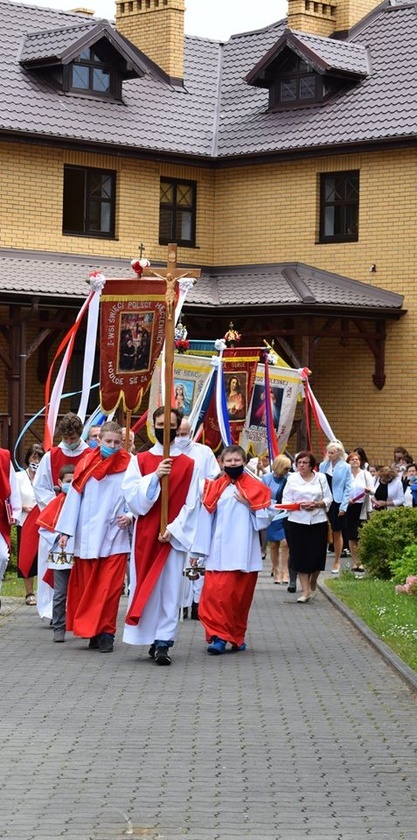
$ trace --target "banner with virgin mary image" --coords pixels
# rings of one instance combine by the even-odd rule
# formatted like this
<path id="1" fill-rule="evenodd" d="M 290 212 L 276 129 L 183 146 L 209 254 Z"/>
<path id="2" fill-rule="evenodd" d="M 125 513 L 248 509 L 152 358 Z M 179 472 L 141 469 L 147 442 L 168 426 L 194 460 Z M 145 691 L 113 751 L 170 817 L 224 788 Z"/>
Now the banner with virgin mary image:
<path id="1" fill-rule="evenodd" d="M 229 348 L 223 351 L 222 364 L 226 398 L 226 407 L 232 442 L 238 444 L 241 435 L 251 398 L 260 352 L 259 348 Z M 204 420 L 204 443 L 209 446 L 215 451 L 220 447 L 221 439 L 217 415 L 215 395 L 214 394 Z"/>
<path id="2" fill-rule="evenodd" d="M 304 387 L 300 372 L 296 369 L 275 367 L 270 365 L 268 369 L 271 398 L 271 412 L 273 429 L 278 441 L 279 451 L 283 451 L 290 435 L 298 399 L 304 392 Z M 245 450 L 258 456 L 268 453 L 265 376 L 265 367 L 260 362 L 257 367 L 256 376 L 249 406 L 240 439 L 240 443 Z"/>
<path id="3" fill-rule="evenodd" d="M 111 279 L 106 281 L 105 292 L 101 297 L 100 379 L 100 396 L 101 408 L 104 413 L 110 413 L 122 402 L 124 410 L 137 411 L 150 384 L 156 362 L 161 352 L 165 335 L 166 304 L 165 299 L 166 281 L 141 277 L 141 279 Z"/>
<path id="4" fill-rule="evenodd" d="M 173 391 L 172 406 L 181 409 L 185 417 L 189 417 L 197 401 L 208 378 L 213 373 L 210 358 L 200 357 L 175 352 L 173 371 Z M 154 410 L 163 403 L 161 375 L 161 358 L 156 365 L 150 389 L 147 428 L 150 439 L 154 441 L 152 417 Z"/>

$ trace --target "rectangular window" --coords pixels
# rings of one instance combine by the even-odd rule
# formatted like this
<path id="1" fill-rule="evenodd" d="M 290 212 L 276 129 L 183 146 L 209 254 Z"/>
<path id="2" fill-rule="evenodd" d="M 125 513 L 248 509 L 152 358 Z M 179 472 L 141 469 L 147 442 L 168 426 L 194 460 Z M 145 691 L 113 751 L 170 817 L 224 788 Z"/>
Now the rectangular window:
<path id="1" fill-rule="evenodd" d="M 192 181 L 182 181 L 175 179 L 161 179 L 160 186 L 160 213 L 159 240 L 160 244 L 176 243 L 183 246 L 194 247 L 196 234 L 196 183 Z"/>
<path id="2" fill-rule="evenodd" d="M 115 232 L 115 198 L 116 172 L 100 170 L 101 169 L 64 166 L 63 218 L 63 233 L 68 234 L 100 237 L 105 238 L 114 238 Z"/>
<path id="3" fill-rule="evenodd" d="M 320 243 L 351 241 L 358 241 L 359 197 L 359 171 L 354 170 L 343 172 L 320 174 L 320 230 L 319 239 Z"/>

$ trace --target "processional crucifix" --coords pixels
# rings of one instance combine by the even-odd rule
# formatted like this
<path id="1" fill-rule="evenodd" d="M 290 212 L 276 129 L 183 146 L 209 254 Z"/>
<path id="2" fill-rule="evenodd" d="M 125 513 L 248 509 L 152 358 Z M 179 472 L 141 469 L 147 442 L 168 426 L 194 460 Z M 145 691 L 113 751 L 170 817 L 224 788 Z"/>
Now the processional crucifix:
<path id="1" fill-rule="evenodd" d="M 163 459 L 168 458 L 170 454 L 170 436 L 173 369 L 174 359 L 175 325 L 175 309 L 177 297 L 177 287 L 178 281 L 184 278 L 196 279 L 201 276 L 201 269 L 179 269 L 177 265 L 177 244 L 168 244 L 167 263 L 167 268 L 155 270 L 149 267 L 145 272 L 161 279 L 166 279 L 166 304 L 165 337 L 164 389 L 164 425 L 163 448 Z M 161 480 L 161 510 L 160 533 L 165 533 L 168 522 L 169 476 L 165 474 Z"/>

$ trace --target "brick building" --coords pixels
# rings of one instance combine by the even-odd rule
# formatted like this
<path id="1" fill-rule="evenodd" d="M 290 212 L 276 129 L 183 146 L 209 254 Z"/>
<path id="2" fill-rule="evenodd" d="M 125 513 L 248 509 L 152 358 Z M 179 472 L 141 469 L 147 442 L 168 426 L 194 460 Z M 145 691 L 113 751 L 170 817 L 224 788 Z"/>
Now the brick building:
<path id="1" fill-rule="evenodd" d="M 223 335 L 231 318 L 248 344 L 257 346 L 266 337 L 292 365 L 312 368 L 314 390 L 339 437 L 349 446 L 364 445 L 373 461 L 386 461 L 396 443 L 417 452 L 417 441 L 410 415 L 416 403 L 413 371 L 408 368 L 417 319 L 415 279 L 417 25 L 416 2 L 405 3 L 289 0 L 288 18 L 256 32 L 235 35 L 226 44 L 184 35 L 184 0 L 116 0 L 116 24 L 87 15 L 26 6 L 0 0 L 3 40 L 0 62 L 0 365 L 4 386 L 0 394 L 0 418 L 3 445 L 12 445 L 24 421 L 42 406 L 43 383 L 56 346 L 86 295 L 88 272 L 99 267 L 106 276 L 130 276 L 129 263 L 143 241 L 152 264 L 165 263 L 167 242 L 178 241 L 180 264 L 203 268 L 202 277 L 189 296 L 185 314 L 189 337 L 210 339 Z M 79 370 L 75 362 L 68 391 L 79 385 Z"/>

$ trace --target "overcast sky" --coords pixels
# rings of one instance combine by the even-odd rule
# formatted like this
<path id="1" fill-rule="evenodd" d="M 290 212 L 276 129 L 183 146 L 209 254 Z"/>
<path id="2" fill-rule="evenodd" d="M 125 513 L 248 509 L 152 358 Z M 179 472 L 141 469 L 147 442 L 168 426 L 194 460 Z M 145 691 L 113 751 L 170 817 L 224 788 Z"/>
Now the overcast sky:
<path id="1" fill-rule="evenodd" d="M 185 33 L 222 40 L 229 38 L 233 34 L 263 27 L 275 21 L 282 19 L 287 13 L 287 0 L 186 0 Z M 24 5 L 28 5 L 69 10 L 76 8 L 87 8 L 93 10 L 96 16 L 113 19 L 115 15 L 115 0 L 44 0 L 40 2 L 33 0 L 23 0 Z"/>

